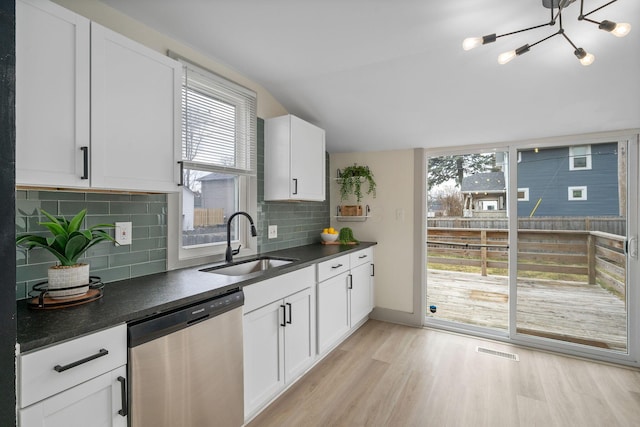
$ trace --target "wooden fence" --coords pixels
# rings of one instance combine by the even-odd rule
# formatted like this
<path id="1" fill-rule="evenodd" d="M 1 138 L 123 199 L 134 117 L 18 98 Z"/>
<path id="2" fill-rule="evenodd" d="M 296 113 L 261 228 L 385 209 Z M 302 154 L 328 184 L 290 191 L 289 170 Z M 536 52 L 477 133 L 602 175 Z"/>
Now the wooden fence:
<path id="1" fill-rule="evenodd" d="M 536 217 L 532 218 L 524 217 L 518 217 L 518 229 L 586 231 L 597 231 L 624 236 L 626 235 L 626 219 L 617 217 Z M 474 217 L 470 218 L 458 217 L 438 217 L 434 218 L 428 218 L 427 225 L 430 228 L 461 228 L 508 229 L 508 218 L 484 218 Z"/>
<path id="2" fill-rule="evenodd" d="M 225 220 L 223 208 L 194 208 L 194 227 L 213 226 L 217 225 L 224 224 Z"/>
<path id="3" fill-rule="evenodd" d="M 613 234 L 593 231 L 543 230 L 518 230 L 518 271 L 567 274 L 582 276 L 587 283 L 601 285 L 624 297 L 626 293 L 626 272 L 625 237 Z M 480 268 L 482 276 L 487 276 L 487 268 L 508 269 L 508 231 L 496 229 L 444 228 L 428 227 L 427 232 L 427 262 L 454 266 L 470 266 Z"/>

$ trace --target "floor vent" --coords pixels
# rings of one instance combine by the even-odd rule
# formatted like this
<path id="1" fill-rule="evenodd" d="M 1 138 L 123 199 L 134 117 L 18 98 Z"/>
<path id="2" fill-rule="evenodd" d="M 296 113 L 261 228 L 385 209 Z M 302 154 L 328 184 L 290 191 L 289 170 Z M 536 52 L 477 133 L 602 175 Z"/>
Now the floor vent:
<path id="1" fill-rule="evenodd" d="M 483 347 L 476 347 L 476 351 L 479 353 L 483 353 L 500 357 L 505 358 L 510 360 L 519 361 L 519 358 L 517 354 L 510 353 L 498 351 L 490 349 Z"/>

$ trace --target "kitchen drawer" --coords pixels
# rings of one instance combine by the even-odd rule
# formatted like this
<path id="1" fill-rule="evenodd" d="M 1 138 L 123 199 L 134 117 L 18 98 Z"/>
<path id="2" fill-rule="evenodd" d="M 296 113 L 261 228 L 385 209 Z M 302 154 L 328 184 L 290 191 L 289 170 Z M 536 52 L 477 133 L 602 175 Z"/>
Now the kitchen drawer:
<path id="1" fill-rule="evenodd" d="M 350 255 L 350 268 L 353 268 L 363 264 L 373 262 L 373 248 L 370 247 L 366 249 L 352 253 Z"/>
<path id="2" fill-rule="evenodd" d="M 20 355 L 19 362 L 19 403 L 22 408 L 119 367 L 127 364 L 127 350 L 126 325 L 122 324 L 115 327 L 81 337 L 26 354 Z M 75 362 L 79 362 L 97 356 L 96 358 L 73 366 Z"/>
<path id="3" fill-rule="evenodd" d="M 321 282 L 332 277 L 342 273 L 348 271 L 350 267 L 350 255 L 347 254 L 327 261 L 323 262 L 317 264 L 318 282 Z"/>
<path id="4" fill-rule="evenodd" d="M 314 285 L 315 284 L 314 269 L 313 265 L 305 268 L 243 287 L 245 299 L 243 309 L 243 313 L 245 314 L 271 303 L 276 300 L 281 299 Z"/>

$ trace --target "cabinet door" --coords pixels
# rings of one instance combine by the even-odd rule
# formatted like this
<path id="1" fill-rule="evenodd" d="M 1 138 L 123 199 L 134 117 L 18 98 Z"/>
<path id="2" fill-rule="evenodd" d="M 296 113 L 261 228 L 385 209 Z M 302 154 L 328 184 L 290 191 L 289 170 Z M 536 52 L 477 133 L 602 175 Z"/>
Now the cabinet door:
<path id="1" fill-rule="evenodd" d="M 122 394 L 122 381 L 126 381 L 126 366 L 117 369 L 99 376 L 30 406 L 19 411 L 19 426 L 24 427 L 127 427 L 126 394 Z"/>
<path id="2" fill-rule="evenodd" d="M 152 191 L 177 191 L 177 173 L 178 143 L 180 136 L 180 85 L 181 67 L 178 62 L 92 22 L 91 28 L 91 143 L 92 187 Z"/>
<path id="3" fill-rule="evenodd" d="M 312 288 L 308 288 L 300 292 L 284 299 L 286 314 L 286 320 L 284 329 L 285 341 L 285 381 L 288 382 L 296 378 L 313 362 L 315 355 L 315 300 Z"/>
<path id="4" fill-rule="evenodd" d="M 325 176 L 325 134 L 324 130 L 291 115 L 291 175 L 290 190 L 292 199 L 321 201 L 325 200 L 325 191 L 326 187 Z"/>
<path id="5" fill-rule="evenodd" d="M 317 305 L 318 309 L 317 323 L 318 329 L 318 354 L 323 353 L 330 348 L 343 336 L 348 332 L 350 327 L 349 318 L 348 293 L 348 273 L 344 273 L 339 275 L 318 284 L 318 301 Z"/>
<path id="6" fill-rule="evenodd" d="M 371 310 L 371 286 L 370 282 L 371 278 L 371 265 L 367 263 L 354 268 L 351 271 L 351 286 L 350 293 L 351 315 L 351 321 L 350 326 L 354 326 L 363 319 L 367 317 Z"/>
<path id="7" fill-rule="evenodd" d="M 300 200 L 325 201 L 325 167 L 326 163 L 325 142 L 325 131 L 292 115 L 287 115 L 265 120 L 264 197 L 266 201 L 275 200 Z"/>
<path id="8" fill-rule="evenodd" d="M 90 27 L 89 20 L 48 1 L 21 0 L 16 2 L 16 184 L 21 185 L 36 185 L 74 187 L 88 187 L 89 179 L 81 179 L 84 171 L 84 157 L 80 147 L 89 147 L 90 130 L 89 121 L 90 81 L 89 74 L 90 54 L 89 35 Z"/>
<path id="9" fill-rule="evenodd" d="M 244 333 L 244 397 L 245 419 L 283 387 L 285 383 L 284 372 L 284 328 L 280 326 L 285 322 L 284 317 L 285 313 L 283 301 L 279 300 L 275 302 L 245 314 L 243 321 Z"/>

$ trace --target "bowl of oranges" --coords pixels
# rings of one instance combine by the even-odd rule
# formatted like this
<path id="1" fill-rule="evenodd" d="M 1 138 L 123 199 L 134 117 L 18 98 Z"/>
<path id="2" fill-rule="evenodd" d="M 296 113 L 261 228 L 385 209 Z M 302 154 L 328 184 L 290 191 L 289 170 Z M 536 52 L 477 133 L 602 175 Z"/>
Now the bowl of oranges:
<path id="1" fill-rule="evenodd" d="M 339 234 L 337 230 L 336 230 L 332 227 L 328 228 L 324 228 L 321 234 L 320 235 L 323 242 L 335 242 L 337 239 Z"/>

